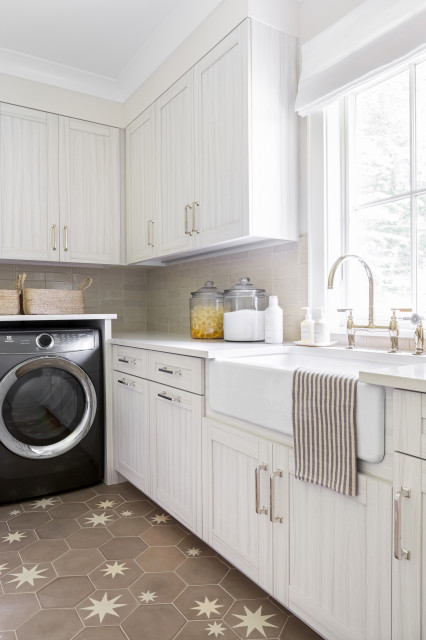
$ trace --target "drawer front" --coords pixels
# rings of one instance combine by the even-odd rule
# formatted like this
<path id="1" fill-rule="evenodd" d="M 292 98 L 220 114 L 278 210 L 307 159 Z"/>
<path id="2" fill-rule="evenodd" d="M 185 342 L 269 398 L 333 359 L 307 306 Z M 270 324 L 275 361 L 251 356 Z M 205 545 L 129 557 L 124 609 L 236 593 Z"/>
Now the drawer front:
<path id="1" fill-rule="evenodd" d="M 204 363 L 203 359 L 189 356 L 185 356 L 161 352 L 149 351 L 149 364 L 148 377 L 149 379 L 169 386 L 199 394 L 204 394 Z"/>
<path id="2" fill-rule="evenodd" d="M 415 392 L 399 390 L 393 390 L 393 403 L 394 415 L 393 434 L 394 450 L 421 458 L 426 459 L 426 394 Z"/>
<path id="3" fill-rule="evenodd" d="M 140 377 L 147 378 L 148 366 L 147 362 L 148 358 L 148 352 L 147 350 L 124 346 L 117 345 L 113 345 L 113 369 L 119 371 Z"/>

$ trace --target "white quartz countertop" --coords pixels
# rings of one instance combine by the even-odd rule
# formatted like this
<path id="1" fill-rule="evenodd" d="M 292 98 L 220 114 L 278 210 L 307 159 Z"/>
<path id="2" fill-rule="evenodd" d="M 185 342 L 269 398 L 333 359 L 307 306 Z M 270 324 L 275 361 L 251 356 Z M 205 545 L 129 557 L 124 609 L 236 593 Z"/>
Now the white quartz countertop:
<path id="1" fill-rule="evenodd" d="M 266 344 L 262 342 L 226 342 L 223 340 L 202 340 L 192 339 L 188 336 L 182 335 L 178 335 L 174 336 L 161 334 L 136 332 L 132 333 L 113 333 L 112 343 L 121 345 L 171 353 L 206 358 L 249 356 L 261 355 L 285 352 L 285 345 L 278 345 Z"/>
<path id="2" fill-rule="evenodd" d="M 359 379 L 362 382 L 379 385 L 411 391 L 426 393 L 426 356 L 411 356 L 417 360 L 414 364 L 410 364 L 400 365 L 396 364 L 381 368 L 364 371 L 360 370 Z"/>
<path id="3" fill-rule="evenodd" d="M 80 314 L 46 315 L 25 315 L 9 315 L 5 316 L 0 315 L 0 323 L 23 322 L 44 321 L 91 320 L 112 320 L 117 318 L 117 314 Z"/>
<path id="4" fill-rule="evenodd" d="M 289 343 L 274 345 L 257 342 L 226 342 L 222 340 L 196 340 L 184 335 L 169 335 L 146 332 L 132 332 L 130 333 L 113 333 L 111 343 L 126 346 L 210 359 L 221 358 L 232 358 L 246 356 L 261 356 L 271 354 L 287 353 Z M 405 353 L 392 355 L 387 353 L 369 350 L 360 350 L 350 353 L 342 347 L 320 348 L 325 356 L 327 351 L 330 356 L 348 358 L 360 359 L 359 380 L 366 383 L 426 393 L 426 354 L 422 356 L 415 356 Z M 368 370 L 362 370 L 362 360 L 371 358 L 373 354 L 379 360 Z M 299 347 L 302 354 L 309 353 L 310 349 Z M 315 358 L 311 365 L 315 367 Z"/>

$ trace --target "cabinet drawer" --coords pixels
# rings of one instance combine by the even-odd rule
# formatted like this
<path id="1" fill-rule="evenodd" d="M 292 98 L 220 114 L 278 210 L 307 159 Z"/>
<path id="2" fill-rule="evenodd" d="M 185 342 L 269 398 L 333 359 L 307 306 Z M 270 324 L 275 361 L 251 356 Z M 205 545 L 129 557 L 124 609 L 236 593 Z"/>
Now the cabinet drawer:
<path id="1" fill-rule="evenodd" d="M 426 459 L 426 394 L 415 392 L 394 389 L 393 394 L 393 413 L 394 417 L 393 432 L 393 442 L 395 451 Z"/>
<path id="2" fill-rule="evenodd" d="M 185 356 L 161 352 L 149 351 L 148 378 L 154 381 L 173 387 L 199 394 L 204 394 L 204 364 L 203 359 L 189 356 Z"/>
<path id="3" fill-rule="evenodd" d="M 147 360 L 147 350 L 117 345 L 113 345 L 113 369 L 119 371 L 137 376 L 146 378 L 148 369 Z"/>

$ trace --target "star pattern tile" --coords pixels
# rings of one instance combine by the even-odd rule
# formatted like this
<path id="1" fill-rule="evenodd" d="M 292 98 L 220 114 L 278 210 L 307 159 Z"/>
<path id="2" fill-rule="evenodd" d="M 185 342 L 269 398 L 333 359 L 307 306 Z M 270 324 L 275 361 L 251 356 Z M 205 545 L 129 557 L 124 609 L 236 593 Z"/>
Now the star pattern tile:
<path id="1" fill-rule="evenodd" d="M 253 640 L 286 638 L 284 626 L 296 628 L 298 640 L 322 640 L 299 620 L 281 608 L 263 591 L 234 569 L 203 542 L 128 482 L 109 487 L 101 485 L 0 507 L 0 640 L 27 637 L 33 640 L 45 640 L 46 636 L 42 629 L 63 628 L 67 638 L 80 640 L 141 640 L 141 629 L 150 628 L 153 637 L 163 640 Z"/>
<path id="2" fill-rule="evenodd" d="M 98 514 L 92 514 L 92 516 L 88 517 L 85 518 L 85 520 L 88 524 L 92 524 L 93 528 L 99 524 L 100 525 L 106 525 L 108 522 L 112 517 L 111 515 L 107 515 L 104 511 L 104 513 Z"/>
<path id="3" fill-rule="evenodd" d="M 49 497 L 51 498 L 42 498 L 37 500 L 30 505 L 35 509 L 39 508 L 44 509 L 49 506 L 54 506 L 56 503 L 58 499 L 54 497 Z"/>
<path id="4" fill-rule="evenodd" d="M 158 597 L 155 592 L 152 592 L 148 591 L 146 592 L 142 592 L 139 597 L 139 600 L 146 603 L 150 602 L 154 602 L 157 597 L 158 599 Z"/>
<path id="5" fill-rule="evenodd" d="M 117 575 L 124 575 L 124 571 L 129 570 L 129 567 L 126 567 L 124 563 L 119 564 L 116 560 L 113 565 L 109 564 L 106 565 L 106 568 L 100 570 L 105 574 L 105 576 L 109 575 L 113 578 Z"/>
<path id="6" fill-rule="evenodd" d="M 166 523 L 170 520 L 170 516 L 167 515 L 163 513 L 164 514 L 158 514 L 152 517 L 151 516 L 151 521 L 155 524 L 161 524 Z"/>
<path id="7" fill-rule="evenodd" d="M 266 637 L 264 630 L 264 627 L 278 627 L 267 620 L 275 615 L 275 614 L 262 615 L 262 605 L 255 611 L 251 611 L 248 607 L 244 606 L 245 613 L 244 615 L 234 614 L 233 615 L 242 621 L 238 624 L 234 625 L 234 628 L 247 627 L 247 632 L 246 637 L 248 638 L 253 631 L 255 630 L 262 634 L 262 636 Z"/>
<path id="8" fill-rule="evenodd" d="M 208 635 L 210 636 L 219 637 L 220 635 L 224 636 L 225 629 L 222 623 L 215 622 L 210 624 L 206 627 L 206 631 L 208 631 Z"/>
<path id="9" fill-rule="evenodd" d="M 99 621 L 102 623 L 106 615 L 118 616 L 116 609 L 120 608 L 125 606 L 125 604 L 116 602 L 120 599 L 120 595 L 117 596 L 110 599 L 108 599 L 108 595 L 106 591 L 101 600 L 97 600 L 93 598 L 89 598 L 92 603 L 92 606 L 84 607 L 82 609 L 92 611 L 85 619 L 87 620 L 93 616 L 99 616 Z"/>
<path id="10" fill-rule="evenodd" d="M 20 572 L 14 573 L 9 574 L 16 577 L 8 581 L 10 583 L 17 582 L 16 589 L 25 583 L 27 583 L 34 587 L 34 580 L 39 579 L 46 579 L 46 576 L 40 575 L 48 570 L 46 568 L 42 569 L 38 569 L 38 565 L 34 565 L 36 566 L 30 568 L 22 567 Z"/>
<path id="11" fill-rule="evenodd" d="M 26 532 L 22 532 L 17 531 L 7 534 L 1 538 L 3 539 L 2 540 L 11 544 L 14 542 L 18 541 L 18 542 L 27 535 Z"/>
<path id="12" fill-rule="evenodd" d="M 197 606 L 191 608 L 198 611 L 198 616 L 202 615 L 206 615 L 209 619 L 211 614 L 219 614 L 219 608 L 224 606 L 217 603 L 218 599 L 211 601 L 206 597 L 205 597 L 204 601 L 196 601 Z"/>

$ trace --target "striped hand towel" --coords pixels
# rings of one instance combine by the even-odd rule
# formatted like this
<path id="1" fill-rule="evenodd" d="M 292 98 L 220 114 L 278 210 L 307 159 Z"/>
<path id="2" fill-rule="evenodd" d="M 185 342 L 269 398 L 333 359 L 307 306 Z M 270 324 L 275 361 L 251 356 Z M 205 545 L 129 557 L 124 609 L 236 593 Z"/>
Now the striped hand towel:
<path id="1" fill-rule="evenodd" d="M 357 378 L 338 374 L 318 372 L 300 368 L 295 370 L 293 378 L 292 401 L 292 414 L 294 439 L 295 473 L 297 478 L 332 489 L 339 493 L 350 496 L 357 495 L 356 425 L 356 400 Z"/>

